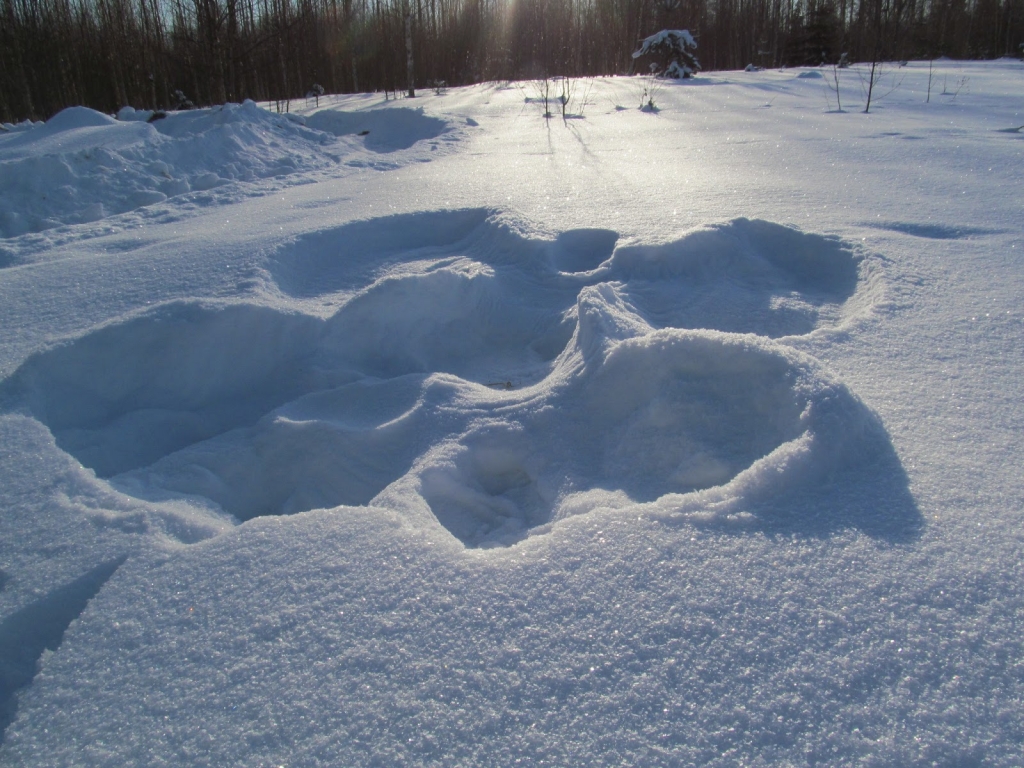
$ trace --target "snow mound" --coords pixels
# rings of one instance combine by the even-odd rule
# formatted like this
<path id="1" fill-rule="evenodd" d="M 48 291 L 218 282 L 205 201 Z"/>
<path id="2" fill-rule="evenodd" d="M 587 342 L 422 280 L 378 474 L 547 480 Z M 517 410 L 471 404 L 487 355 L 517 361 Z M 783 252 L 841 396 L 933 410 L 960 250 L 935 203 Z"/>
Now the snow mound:
<path id="1" fill-rule="evenodd" d="M 79 106 L 66 108 L 48 120 L 44 125 L 52 132 L 56 132 L 93 127 L 104 127 L 116 125 L 117 121 L 111 117 L 88 108 Z"/>
<path id="2" fill-rule="evenodd" d="M 695 231 L 668 245 L 618 245 L 618 233 L 597 228 L 568 231 L 551 240 L 526 238 L 503 226 L 485 210 L 391 216 L 298 239 L 266 259 L 268 288 L 297 306 L 293 312 L 252 305 L 171 304 L 33 356 L 0 389 L 0 399 L 47 424 L 59 446 L 124 492 L 154 501 L 189 496 L 240 520 L 342 506 L 385 505 L 426 527 L 441 525 L 468 547 L 508 546 L 565 518 L 601 508 L 641 503 L 658 515 L 727 516 L 787 488 L 802 487 L 875 455 L 887 439 L 871 411 L 814 360 L 767 337 L 803 334 L 842 322 L 844 307 L 858 291 L 859 254 L 837 239 L 745 218 Z M 340 268 L 362 262 L 362 272 Z"/>
<path id="3" fill-rule="evenodd" d="M 0 133 L 15 133 L 30 130 L 43 124 L 41 121 L 24 120 L 18 123 L 0 123 Z"/>
<path id="4" fill-rule="evenodd" d="M 44 124 L 0 134 L 0 238 L 10 238 L 63 225 L 85 223 L 159 203 L 185 193 L 209 190 L 235 182 L 248 182 L 333 167 L 346 155 L 363 150 L 355 140 L 340 141 L 337 136 L 369 129 L 365 144 L 372 152 L 393 152 L 444 132 L 447 123 L 410 109 L 378 110 L 350 115 L 338 112 L 317 112 L 308 128 L 303 117 L 275 114 L 248 101 L 207 109 L 168 113 L 162 118 L 147 112 L 121 110 L 121 121 L 82 106 L 65 109 Z"/>

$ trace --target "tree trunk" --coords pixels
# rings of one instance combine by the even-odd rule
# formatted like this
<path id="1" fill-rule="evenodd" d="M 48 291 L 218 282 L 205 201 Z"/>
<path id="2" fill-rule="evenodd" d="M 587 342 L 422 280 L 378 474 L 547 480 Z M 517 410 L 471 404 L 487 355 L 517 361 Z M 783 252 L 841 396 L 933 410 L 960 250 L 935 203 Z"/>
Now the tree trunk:
<path id="1" fill-rule="evenodd" d="M 409 0 L 405 0 L 405 37 L 407 77 L 408 83 L 408 98 L 415 98 L 414 62 L 413 51 L 412 22 L 412 12 Z"/>

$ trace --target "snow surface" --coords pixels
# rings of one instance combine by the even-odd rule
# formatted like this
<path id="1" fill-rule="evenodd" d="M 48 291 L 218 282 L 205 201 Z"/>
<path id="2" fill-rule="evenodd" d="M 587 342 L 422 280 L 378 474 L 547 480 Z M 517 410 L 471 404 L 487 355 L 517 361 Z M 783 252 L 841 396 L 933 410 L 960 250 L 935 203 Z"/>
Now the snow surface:
<path id="1" fill-rule="evenodd" d="M 0 131 L 0 717 L 2 765 L 701 765 L 1016 766 L 1024 763 L 1023 402 L 1024 63 L 986 63 L 937 62 L 928 103 L 928 63 L 888 69 L 866 116 L 858 66 L 839 73 L 843 108 L 813 69 L 711 74 L 660 89 L 657 113 L 640 112 L 641 78 L 596 80 L 578 120 L 547 120 L 517 87 L 488 84 L 397 102 L 370 96 L 332 97 L 281 116 L 251 103 L 158 118 L 124 109 L 116 119 L 82 108 Z"/>

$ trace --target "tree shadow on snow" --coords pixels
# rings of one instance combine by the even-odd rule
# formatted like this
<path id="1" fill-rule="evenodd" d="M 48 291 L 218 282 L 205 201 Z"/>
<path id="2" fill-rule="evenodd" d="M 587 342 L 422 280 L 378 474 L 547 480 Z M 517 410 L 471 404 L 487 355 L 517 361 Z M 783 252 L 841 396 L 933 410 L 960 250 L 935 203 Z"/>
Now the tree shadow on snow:
<path id="1" fill-rule="evenodd" d="M 367 149 L 376 153 L 385 154 L 409 148 L 419 142 L 439 137 L 450 128 L 444 120 L 425 115 L 422 109 L 398 108 L 368 110 L 363 112 L 344 112 L 331 109 L 320 110 L 306 119 L 306 126 L 339 136 L 361 136 Z"/>
<path id="2" fill-rule="evenodd" d="M 124 561 L 122 557 L 97 566 L 73 581 L 56 589 L 7 617 L 0 624 L 0 746 L 4 742 L 7 727 L 14 721 L 17 709 L 17 693 L 32 682 L 38 670 L 38 662 L 45 651 L 58 649 L 68 627 L 85 609 L 88 603 L 100 590 Z"/>
<path id="3" fill-rule="evenodd" d="M 949 240 L 958 239 L 965 239 L 977 236 L 983 236 L 1001 234 L 1004 230 L 965 226 L 949 226 L 931 223 L 887 221 L 883 222 L 867 222 L 866 226 L 876 229 L 893 231 L 925 239 Z"/>

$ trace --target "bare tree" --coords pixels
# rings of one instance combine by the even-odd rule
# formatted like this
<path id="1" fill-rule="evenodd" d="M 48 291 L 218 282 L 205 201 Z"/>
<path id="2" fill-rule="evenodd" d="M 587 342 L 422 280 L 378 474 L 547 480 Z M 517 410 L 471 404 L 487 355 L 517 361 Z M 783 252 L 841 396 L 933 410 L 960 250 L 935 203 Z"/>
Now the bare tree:
<path id="1" fill-rule="evenodd" d="M 82 104 L 110 112 L 125 104 L 153 108 L 170 106 L 173 90 L 180 89 L 201 105 L 248 98 L 277 101 L 284 110 L 316 81 L 328 92 L 401 89 L 414 96 L 417 71 L 421 82 L 442 80 L 453 86 L 490 79 L 572 78 L 633 72 L 631 53 L 640 37 L 655 29 L 689 29 L 699 44 L 704 69 L 738 69 L 752 62 L 764 65 L 833 62 L 842 50 L 853 60 L 871 63 L 871 73 L 865 73 L 866 112 L 877 103 L 884 62 L 918 56 L 985 57 L 1011 52 L 1024 38 L 1024 0 L 705 0 L 0 0 L 0 117 L 5 120 L 47 117 L 67 105 Z"/>
<path id="2" fill-rule="evenodd" d="M 405 43 L 406 57 L 406 70 L 408 86 L 407 94 L 409 98 L 415 98 L 415 74 L 413 50 L 413 19 L 411 7 L 409 0 L 403 0 L 404 10 Z"/>

